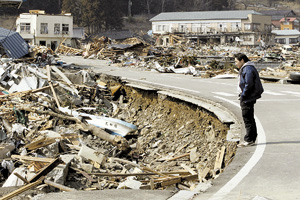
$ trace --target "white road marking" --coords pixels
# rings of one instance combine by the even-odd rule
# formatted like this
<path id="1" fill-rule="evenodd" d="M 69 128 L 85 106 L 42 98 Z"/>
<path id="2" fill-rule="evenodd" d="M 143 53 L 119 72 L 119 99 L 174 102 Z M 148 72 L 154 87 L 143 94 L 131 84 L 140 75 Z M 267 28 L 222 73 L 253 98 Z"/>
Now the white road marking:
<path id="1" fill-rule="evenodd" d="M 211 200 L 220 200 L 224 198 L 228 194 L 248 175 L 255 165 L 256 165 L 263 155 L 265 149 L 266 143 L 266 138 L 264 130 L 262 125 L 258 118 L 255 116 L 258 134 L 257 142 L 260 145 L 256 145 L 256 148 L 254 153 L 247 163 L 244 166 L 234 177 L 217 192 L 209 199 Z M 230 103 L 238 107 L 240 107 L 240 105 L 239 104 L 227 99 L 226 99 L 222 97 L 216 96 L 214 97 Z"/>
<path id="2" fill-rule="evenodd" d="M 274 95 L 277 96 L 281 96 L 285 95 L 285 94 L 274 92 L 268 91 L 264 91 L 263 95 L 264 94 Z"/>
<path id="3" fill-rule="evenodd" d="M 300 96 L 300 92 L 286 91 L 281 91 L 281 92 L 290 94 L 298 96 Z"/>
<path id="4" fill-rule="evenodd" d="M 212 92 L 212 93 L 223 96 L 229 96 L 227 97 L 232 96 L 236 96 L 237 98 L 238 94 L 227 93 L 223 92 Z"/>

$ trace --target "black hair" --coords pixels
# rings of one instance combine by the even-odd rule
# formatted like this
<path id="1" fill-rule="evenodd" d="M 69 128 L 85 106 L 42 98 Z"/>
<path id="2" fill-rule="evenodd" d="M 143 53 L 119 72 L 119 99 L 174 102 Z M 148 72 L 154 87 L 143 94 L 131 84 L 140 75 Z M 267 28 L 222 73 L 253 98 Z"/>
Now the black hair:
<path id="1" fill-rule="evenodd" d="M 251 60 L 249 60 L 249 59 L 245 54 L 241 53 L 238 53 L 234 55 L 235 58 L 240 61 L 243 60 L 244 60 L 245 63 Z"/>

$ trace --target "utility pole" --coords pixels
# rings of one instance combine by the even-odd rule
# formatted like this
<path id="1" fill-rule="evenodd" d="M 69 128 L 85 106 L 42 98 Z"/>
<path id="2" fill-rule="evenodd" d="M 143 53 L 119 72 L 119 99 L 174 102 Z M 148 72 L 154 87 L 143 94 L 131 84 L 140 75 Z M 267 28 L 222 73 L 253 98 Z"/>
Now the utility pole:
<path id="1" fill-rule="evenodd" d="M 131 6 L 132 8 L 132 0 L 129 0 L 128 3 L 128 16 L 131 17 L 132 15 Z"/>

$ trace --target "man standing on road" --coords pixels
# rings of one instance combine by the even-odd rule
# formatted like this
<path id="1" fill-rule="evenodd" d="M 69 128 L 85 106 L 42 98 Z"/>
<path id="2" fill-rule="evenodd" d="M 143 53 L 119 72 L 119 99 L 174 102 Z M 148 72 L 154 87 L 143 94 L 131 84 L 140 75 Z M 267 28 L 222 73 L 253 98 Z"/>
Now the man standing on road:
<path id="1" fill-rule="evenodd" d="M 259 75 L 255 67 L 253 62 L 251 62 L 245 54 L 239 53 L 235 55 L 235 63 L 239 70 L 239 81 L 238 85 L 240 104 L 242 112 L 242 115 L 246 130 L 246 134 L 244 138 L 244 142 L 238 144 L 238 147 L 244 147 L 254 145 L 257 137 L 257 132 L 256 123 L 254 117 L 254 105 L 257 99 L 261 98 L 261 95 L 264 91 L 260 80 Z"/>

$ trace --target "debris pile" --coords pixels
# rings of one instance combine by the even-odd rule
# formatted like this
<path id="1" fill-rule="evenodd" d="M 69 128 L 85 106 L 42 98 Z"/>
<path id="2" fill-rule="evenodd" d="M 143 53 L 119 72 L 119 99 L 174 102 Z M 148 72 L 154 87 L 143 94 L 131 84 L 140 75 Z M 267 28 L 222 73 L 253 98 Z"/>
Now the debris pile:
<path id="1" fill-rule="evenodd" d="M 299 69 L 289 69 L 289 66 L 295 66 L 300 65 L 300 59 L 298 53 L 298 47 L 294 46 L 291 51 L 286 52 L 278 45 L 273 47 L 265 48 L 258 47 L 256 48 L 244 47 L 228 44 L 224 45 L 204 44 L 197 45 L 195 42 L 187 40 L 186 38 L 172 35 L 169 46 L 160 46 L 157 38 L 156 44 L 151 43 L 138 36 L 120 40 L 116 40 L 103 36 L 98 38 L 96 37 L 81 49 L 75 49 L 59 46 L 57 53 L 68 55 L 82 55 L 84 58 L 108 60 L 108 64 L 113 64 L 120 67 L 125 67 L 138 68 L 144 70 L 148 70 L 157 71 L 161 73 L 169 73 L 188 74 L 205 78 L 219 77 L 219 75 L 226 75 L 221 78 L 237 77 L 237 70 L 234 63 L 234 59 L 233 55 L 240 52 L 247 54 L 250 59 L 255 63 L 259 70 L 263 70 L 262 76 L 274 77 L 280 79 L 284 78 L 291 79 L 290 73 L 294 74 Z M 280 73 L 274 73 L 274 69 Z"/>
<path id="2" fill-rule="evenodd" d="M 159 96 L 155 93 L 131 88 L 117 78 L 80 69 L 76 70 L 63 68 L 57 65 L 18 63 L 10 61 L 0 65 L 0 128 L 0 157 L 1 161 L 0 170 L 2 187 L 18 186 L 18 189 L 5 195 L 4 198 L 11 198 L 31 189 L 35 189 L 41 192 L 113 189 L 119 188 L 144 189 L 165 189 L 170 187 L 174 188 L 194 190 L 199 183 L 211 185 L 211 180 L 217 177 L 233 158 L 235 153 L 236 143 L 226 141 L 226 135 L 228 127 L 206 112 L 193 105 L 166 97 Z"/>

